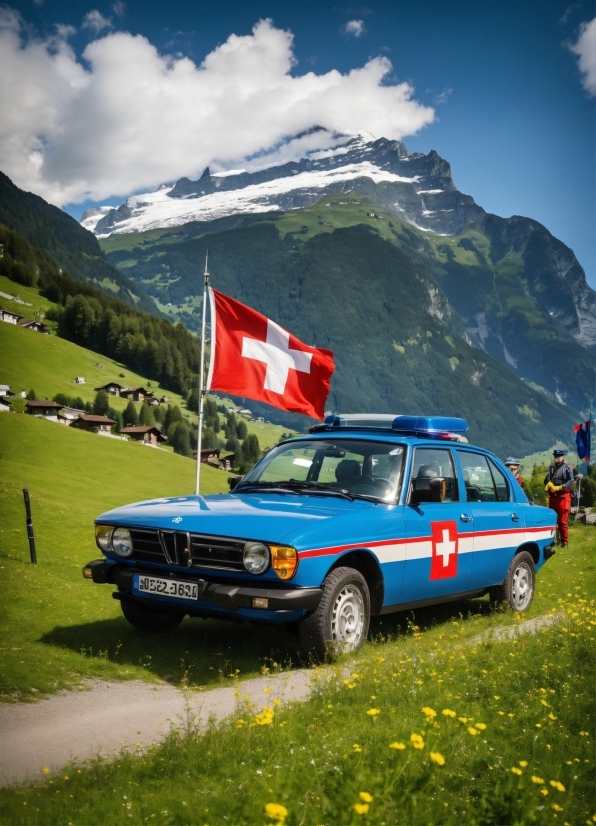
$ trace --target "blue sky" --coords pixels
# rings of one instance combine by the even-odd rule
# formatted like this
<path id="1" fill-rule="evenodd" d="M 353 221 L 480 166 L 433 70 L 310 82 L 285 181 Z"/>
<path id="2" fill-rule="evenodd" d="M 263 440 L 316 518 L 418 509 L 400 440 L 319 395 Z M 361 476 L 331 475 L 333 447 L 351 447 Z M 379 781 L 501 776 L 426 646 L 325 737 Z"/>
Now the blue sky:
<path id="1" fill-rule="evenodd" d="M 552 0 L 488 3 L 428 0 L 416 3 L 370 2 L 365 5 L 275 2 L 211 3 L 170 0 L 167 4 L 137 1 L 92 3 L 24 0 L 9 4 L 31 28 L 20 37 L 52 38 L 56 25 L 76 28 L 65 36 L 82 67 L 89 65 L 80 57 L 90 41 L 119 30 L 142 35 L 162 54 L 185 55 L 197 64 L 233 34 L 247 36 L 260 18 L 271 18 L 276 28 L 293 32 L 294 78 L 312 72 L 322 76 L 334 69 L 345 74 L 382 55 L 393 65 L 381 84 L 410 83 L 416 103 L 434 109 L 435 121 L 402 139 L 409 150 L 427 152 L 433 148 L 451 164 L 455 185 L 488 211 L 506 217 L 518 213 L 538 220 L 574 250 L 592 286 L 596 288 L 594 100 L 583 86 L 577 57 L 568 47 L 579 39 L 580 26 L 594 18 L 593 4 L 558 2 Z M 77 218 L 90 201 L 79 196 L 80 204 L 60 204 Z M 121 192 L 109 197 L 109 183 L 98 203 L 122 203 Z M 85 14 L 96 11 L 100 14 L 83 25 Z M 361 22 L 346 31 L 348 20 Z M 359 128 L 375 132 L 365 121 Z M 39 192 L 46 197 L 47 190 L 40 185 Z"/>

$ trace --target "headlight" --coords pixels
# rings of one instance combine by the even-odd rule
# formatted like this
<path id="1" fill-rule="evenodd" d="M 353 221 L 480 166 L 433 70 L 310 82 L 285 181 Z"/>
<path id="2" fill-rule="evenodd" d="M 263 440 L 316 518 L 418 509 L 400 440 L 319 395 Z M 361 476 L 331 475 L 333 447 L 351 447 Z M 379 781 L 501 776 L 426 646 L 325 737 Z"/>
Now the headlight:
<path id="1" fill-rule="evenodd" d="M 114 526 L 102 525 L 95 525 L 95 533 L 96 543 L 101 550 L 105 552 L 108 552 L 112 551 L 111 537 L 114 530 Z"/>
<path id="2" fill-rule="evenodd" d="M 249 573 L 256 575 L 261 574 L 268 568 L 270 559 L 269 549 L 265 544 L 257 542 L 247 542 L 244 547 L 243 558 L 243 562 L 246 569 Z"/>
<path id="3" fill-rule="evenodd" d="M 298 556 L 295 548 L 288 546 L 284 546 L 270 545 L 272 561 L 272 567 L 278 576 L 282 579 L 286 580 L 292 577 L 296 571 L 298 563 Z"/>
<path id="4" fill-rule="evenodd" d="M 131 555 L 133 550 L 131 536 L 129 530 L 125 528 L 116 528 L 113 533 L 111 542 L 113 550 L 116 554 L 122 557 L 127 557 Z"/>

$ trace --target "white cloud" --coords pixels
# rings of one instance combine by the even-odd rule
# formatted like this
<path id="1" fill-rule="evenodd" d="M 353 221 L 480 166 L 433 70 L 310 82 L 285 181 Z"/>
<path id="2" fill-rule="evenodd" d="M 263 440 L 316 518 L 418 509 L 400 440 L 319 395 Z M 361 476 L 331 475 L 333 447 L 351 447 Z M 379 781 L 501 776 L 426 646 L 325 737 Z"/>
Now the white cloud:
<path id="1" fill-rule="evenodd" d="M 97 10 L 92 10 L 85 15 L 82 25 L 82 28 L 88 29 L 97 34 L 98 33 L 106 28 L 112 28 L 112 24 L 111 19 L 105 17 Z"/>
<path id="2" fill-rule="evenodd" d="M 123 16 L 126 12 L 126 4 L 121 0 L 117 0 L 113 3 L 112 8 L 113 12 L 118 16 Z"/>
<path id="3" fill-rule="evenodd" d="M 344 34 L 353 36 L 357 38 L 363 35 L 365 31 L 364 20 L 355 19 L 349 21 L 343 26 L 341 30 Z"/>
<path id="4" fill-rule="evenodd" d="M 579 68 L 582 75 L 582 84 L 587 92 L 592 96 L 596 96 L 596 17 L 594 19 L 581 25 L 579 38 L 576 43 L 570 46 L 571 51 L 577 55 Z"/>
<path id="5" fill-rule="evenodd" d="M 271 158 L 280 162 L 311 149 L 329 147 L 332 133 L 354 134 L 365 131 L 394 140 L 413 134 L 434 120 L 434 111 L 414 100 L 411 85 L 388 81 L 393 67 L 387 57 L 377 57 L 344 75 L 335 70 L 318 75 L 311 71 L 298 77 L 289 73 L 295 64 L 292 32 L 280 30 L 267 20 L 258 22 L 249 36 L 232 35 L 196 66 L 189 58 L 161 55 L 146 38 L 116 31 L 89 43 L 80 61 L 63 36 L 46 39 L 27 38 L 22 20 L 16 13 L 8 10 L 0 14 L 0 98 L 4 102 L 0 124 L 0 168 L 20 186 L 33 191 L 57 205 L 126 196 L 184 176 L 197 177 L 208 163 L 223 168 L 246 166 L 246 158 L 273 151 Z M 324 132 L 308 132 L 318 125 Z"/>

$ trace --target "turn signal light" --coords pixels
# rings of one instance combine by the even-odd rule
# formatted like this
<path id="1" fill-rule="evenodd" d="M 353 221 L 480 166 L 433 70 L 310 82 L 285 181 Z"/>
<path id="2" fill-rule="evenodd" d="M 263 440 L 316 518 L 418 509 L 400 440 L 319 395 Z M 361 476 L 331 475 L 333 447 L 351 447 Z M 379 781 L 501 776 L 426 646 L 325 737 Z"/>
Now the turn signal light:
<path id="1" fill-rule="evenodd" d="M 271 566 L 280 579 L 286 580 L 290 579 L 296 572 L 298 565 L 298 556 L 295 548 L 288 546 L 284 546 L 270 545 L 271 557 Z"/>
<path id="2" fill-rule="evenodd" d="M 87 567 L 86 567 L 82 569 L 82 572 L 83 578 L 90 579 L 94 578 L 93 577 L 93 573 L 91 568 Z"/>

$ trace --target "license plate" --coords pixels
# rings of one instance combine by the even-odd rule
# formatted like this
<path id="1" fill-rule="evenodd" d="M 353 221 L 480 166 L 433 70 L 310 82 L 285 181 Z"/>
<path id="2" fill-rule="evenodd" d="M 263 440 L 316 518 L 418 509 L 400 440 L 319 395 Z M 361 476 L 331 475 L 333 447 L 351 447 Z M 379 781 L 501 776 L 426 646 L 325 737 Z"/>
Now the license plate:
<path id="1" fill-rule="evenodd" d="M 142 593 L 147 593 L 183 599 L 198 600 L 198 585 L 194 583 L 142 575 L 135 576 L 137 590 Z"/>

